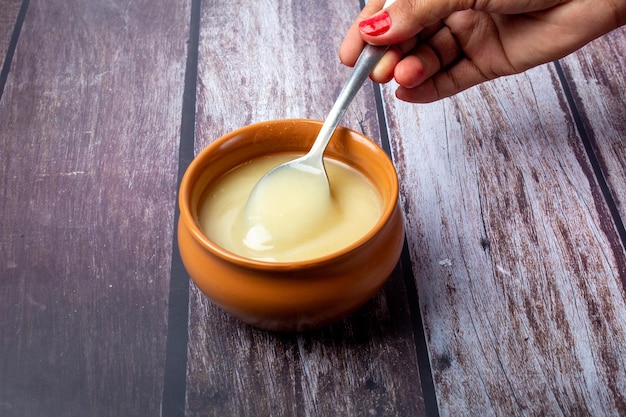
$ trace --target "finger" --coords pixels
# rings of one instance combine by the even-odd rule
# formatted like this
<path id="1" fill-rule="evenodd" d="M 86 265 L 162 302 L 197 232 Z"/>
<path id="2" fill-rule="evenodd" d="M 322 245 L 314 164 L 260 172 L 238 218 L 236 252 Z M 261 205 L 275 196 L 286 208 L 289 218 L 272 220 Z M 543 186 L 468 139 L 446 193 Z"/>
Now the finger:
<path id="1" fill-rule="evenodd" d="M 405 0 L 396 2 L 387 9 L 379 12 L 360 22 L 358 26 L 360 36 L 365 42 L 377 45 L 392 45 L 397 44 L 417 35 L 424 30 L 440 22 L 452 12 L 465 6 L 457 3 L 466 3 L 459 1 L 424 0 Z"/>
<path id="2" fill-rule="evenodd" d="M 408 88 L 401 86 L 396 90 L 396 97 L 401 100 L 416 103 L 427 103 L 436 101 L 443 98 L 449 97 L 459 92 L 478 84 L 490 80 L 469 59 L 463 58 L 448 69 L 436 74 L 416 87 L 412 88 Z"/>
<path id="3" fill-rule="evenodd" d="M 392 46 L 385 54 L 372 72 L 370 78 L 374 81 L 380 83 L 385 83 L 394 78 L 394 71 L 398 63 L 400 63 L 406 53 L 414 48 L 417 43 L 417 38 L 412 38 L 398 45 Z"/>
<path id="4" fill-rule="evenodd" d="M 394 73 L 394 78 L 399 85 L 409 88 L 413 88 L 420 84 L 441 70 L 456 61 L 462 56 L 463 52 L 449 28 L 444 25 L 442 28 L 420 44 L 397 64 Z"/>
<path id="5" fill-rule="evenodd" d="M 350 67 L 354 66 L 357 60 L 360 53 L 365 45 L 365 43 L 359 35 L 357 30 L 359 29 L 351 28 L 346 35 L 340 47 L 339 52 L 339 58 L 342 63 Z"/>

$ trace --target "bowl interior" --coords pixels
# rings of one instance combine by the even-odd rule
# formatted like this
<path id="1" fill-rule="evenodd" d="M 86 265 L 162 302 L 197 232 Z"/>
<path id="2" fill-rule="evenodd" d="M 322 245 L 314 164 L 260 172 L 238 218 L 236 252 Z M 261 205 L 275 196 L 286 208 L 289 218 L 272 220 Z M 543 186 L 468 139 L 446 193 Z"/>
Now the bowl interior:
<path id="1" fill-rule="evenodd" d="M 187 170 L 181 184 L 180 201 L 181 217 L 185 220 L 195 236 L 207 249 L 221 256 L 240 262 L 247 262 L 251 264 L 269 264 L 275 267 L 280 263 L 259 261 L 242 257 L 225 250 L 210 240 L 202 231 L 198 223 L 198 210 L 208 185 L 232 169 L 255 158 L 270 154 L 283 153 L 307 153 L 321 127 L 322 122 L 304 119 L 292 119 L 263 122 L 244 127 L 229 133 L 213 142 L 196 157 Z M 376 188 L 383 203 L 382 215 L 374 227 L 364 236 L 353 244 L 341 250 L 337 254 L 349 251 L 375 234 L 391 215 L 397 201 L 398 191 L 397 173 L 387 154 L 371 140 L 360 134 L 339 126 L 325 152 L 326 156 L 346 163 L 367 177 Z M 337 256 L 334 253 L 322 258 Z M 290 262 L 291 266 L 301 262 Z M 301 261 L 306 264 L 312 260 Z"/>

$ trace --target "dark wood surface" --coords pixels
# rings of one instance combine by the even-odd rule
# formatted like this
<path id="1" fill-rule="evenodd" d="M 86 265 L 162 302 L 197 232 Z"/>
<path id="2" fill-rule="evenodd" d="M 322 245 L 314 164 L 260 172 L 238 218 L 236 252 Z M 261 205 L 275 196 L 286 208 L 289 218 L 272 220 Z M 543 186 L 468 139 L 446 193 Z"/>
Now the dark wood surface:
<path id="1" fill-rule="evenodd" d="M 390 152 L 399 173 L 408 244 L 402 258 L 386 286 L 358 312 L 326 328 L 302 334 L 277 334 L 254 329 L 225 314 L 202 296 L 181 268 L 175 241 L 176 195 L 179 178 L 194 154 L 228 131 L 256 121 L 296 117 L 324 119 L 349 71 L 337 59 L 338 45 L 359 8 L 359 2 L 156 1 L 0 0 L 0 50 L 2 62 L 0 117 L 0 417 L 49 416 L 514 416 L 626 416 L 626 230 L 626 29 L 617 30 L 560 61 L 476 87 L 454 97 L 427 105 L 404 104 L 393 97 L 394 86 L 364 85 L 342 123 L 369 136 Z"/>
<path id="2" fill-rule="evenodd" d="M 3 0 L 0 4 L 0 56 L 4 62 L 8 49 L 11 39 L 11 38 L 15 28 L 15 25 L 22 1 L 20 0 Z"/>
<path id="3" fill-rule="evenodd" d="M 0 102 L 0 247 L 0 317 L 1 323 L 0 416 L 88 416 L 159 415 L 163 387 L 169 280 L 177 174 L 180 121 L 190 8 L 166 1 L 157 6 L 150 2 L 121 2 L 69 1 L 30 1 Z"/>

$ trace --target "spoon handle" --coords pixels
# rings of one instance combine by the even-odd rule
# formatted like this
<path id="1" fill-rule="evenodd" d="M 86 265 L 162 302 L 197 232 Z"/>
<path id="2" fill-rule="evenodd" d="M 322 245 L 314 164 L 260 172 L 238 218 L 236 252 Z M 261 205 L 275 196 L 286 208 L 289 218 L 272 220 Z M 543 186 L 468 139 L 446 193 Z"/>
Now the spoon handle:
<path id="1" fill-rule="evenodd" d="M 316 139 L 309 152 L 308 156 L 318 155 L 321 161 L 324 151 L 330 140 L 335 130 L 350 104 L 366 79 L 387 50 L 390 46 L 377 46 L 366 44 L 342 90 L 330 111 Z"/>

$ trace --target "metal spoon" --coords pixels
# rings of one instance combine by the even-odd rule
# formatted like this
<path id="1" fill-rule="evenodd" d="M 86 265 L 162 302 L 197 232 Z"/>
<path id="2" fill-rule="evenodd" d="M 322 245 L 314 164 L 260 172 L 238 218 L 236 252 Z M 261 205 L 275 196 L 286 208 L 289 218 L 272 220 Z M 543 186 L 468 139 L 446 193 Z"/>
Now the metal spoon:
<path id="1" fill-rule="evenodd" d="M 335 130 L 350 104 L 366 79 L 387 50 L 389 46 L 375 46 L 367 44 L 358 59 L 352 71 L 308 153 L 303 156 L 280 165 L 266 173 L 253 188 L 243 213 L 244 221 L 243 241 L 249 248 L 258 251 L 289 247 L 314 235 L 332 208 L 332 200 L 330 194 L 330 187 L 323 160 L 323 154 Z M 299 193 L 293 197 L 294 189 Z"/>
<path id="2" fill-rule="evenodd" d="M 367 44 L 363 50 L 336 101 L 330 111 L 318 135 L 308 153 L 298 158 L 276 167 L 265 174 L 253 189 L 251 197 L 253 199 L 256 193 L 262 192 L 274 175 L 281 174 L 283 170 L 297 170 L 319 175 L 321 180 L 325 181 L 327 187 L 329 186 L 323 162 L 323 154 L 335 130 L 353 99 L 368 76 L 387 50 L 389 46 L 376 46 Z"/>

